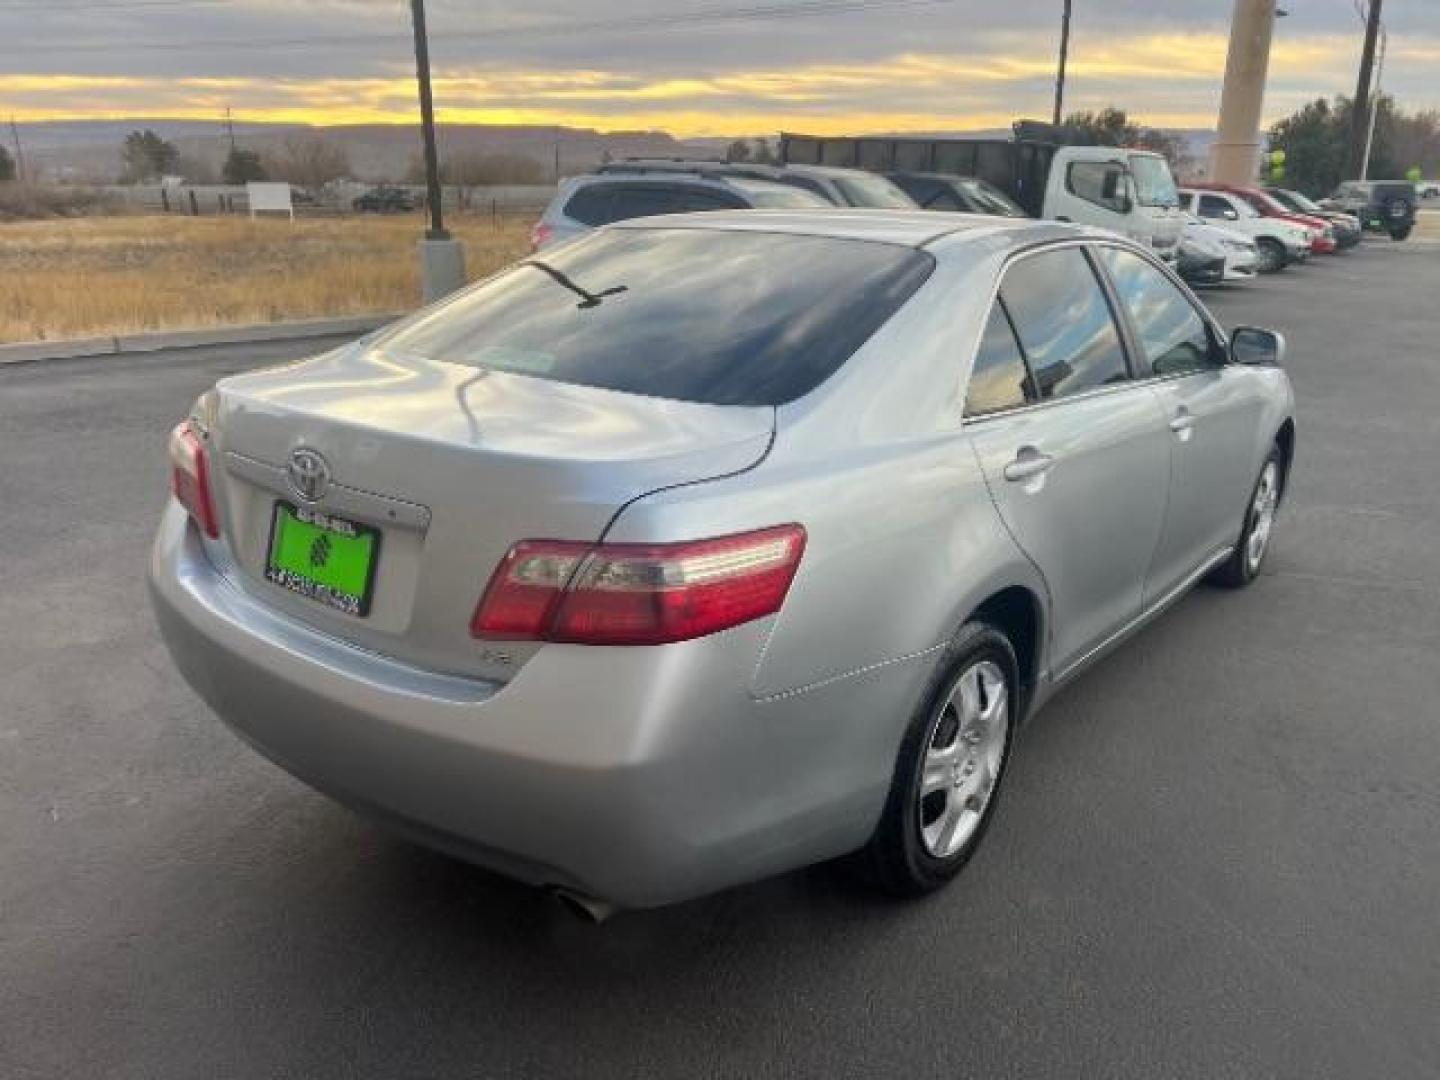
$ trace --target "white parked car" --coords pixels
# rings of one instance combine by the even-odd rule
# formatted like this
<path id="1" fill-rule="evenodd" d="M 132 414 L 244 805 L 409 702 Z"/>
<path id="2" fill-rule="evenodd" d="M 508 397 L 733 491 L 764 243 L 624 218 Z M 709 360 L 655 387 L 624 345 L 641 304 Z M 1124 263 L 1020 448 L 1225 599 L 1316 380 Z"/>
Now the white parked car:
<path id="1" fill-rule="evenodd" d="M 1198 217 L 1187 213 L 1182 241 L 1206 245 L 1223 253 L 1225 260 L 1224 281 L 1251 280 L 1259 272 L 1260 256 L 1256 242 L 1244 233 Z"/>
<path id="2" fill-rule="evenodd" d="M 1181 208 L 1200 218 L 1249 237 L 1256 245 L 1259 257 L 1258 270 L 1262 273 L 1277 271 L 1293 263 L 1310 258 L 1312 237 L 1306 228 L 1280 219 L 1264 217 L 1243 199 L 1227 192 L 1181 188 Z"/>

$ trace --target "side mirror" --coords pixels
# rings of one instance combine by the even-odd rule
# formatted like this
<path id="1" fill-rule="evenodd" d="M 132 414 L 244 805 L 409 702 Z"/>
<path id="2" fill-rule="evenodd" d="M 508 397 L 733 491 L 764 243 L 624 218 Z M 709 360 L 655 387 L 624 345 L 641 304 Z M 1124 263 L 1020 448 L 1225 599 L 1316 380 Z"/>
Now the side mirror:
<path id="1" fill-rule="evenodd" d="M 1238 327 L 1230 334 L 1230 356 L 1233 363 L 1243 365 L 1262 366 L 1283 364 L 1286 352 L 1286 342 L 1284 336 L 1276 331 L 1253 327 Z"/>
<path id="2" fill-rule="evenodd" d="M 1232 208 L 1227 208 L 1222 211 L 1222 216 L 1225 220 L 1232 221 L 1239 221 L 1239 215 L 1237 211 Z"/>

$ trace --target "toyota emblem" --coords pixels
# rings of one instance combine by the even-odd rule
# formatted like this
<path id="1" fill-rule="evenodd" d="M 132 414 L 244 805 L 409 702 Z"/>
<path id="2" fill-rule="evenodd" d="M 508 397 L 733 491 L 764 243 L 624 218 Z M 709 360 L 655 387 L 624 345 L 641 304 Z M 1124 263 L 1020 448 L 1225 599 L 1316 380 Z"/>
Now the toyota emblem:
<path id="1" fill-rule="evenodd" d="M 330 467 L 322 455 L 313 449 L 301 447 L 292 451 L 286 470 L 289 483 L 293 490 L 302 500 L 312 503 L 319 501 L 328 489 L 331 478 Z"/>

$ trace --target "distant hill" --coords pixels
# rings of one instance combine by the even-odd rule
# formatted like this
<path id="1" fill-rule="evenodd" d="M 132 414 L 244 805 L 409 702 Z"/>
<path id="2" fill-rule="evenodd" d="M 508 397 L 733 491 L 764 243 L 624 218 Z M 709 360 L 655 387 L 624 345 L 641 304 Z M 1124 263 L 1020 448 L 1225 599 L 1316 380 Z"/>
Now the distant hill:
<path id="1" fill-rule="evenodd" d="M 28 167 L 43 179 L 111 183 L 121 174 L 121 147 L 128 132 L 148 128 L 176 144 L 181 154 L 181 172 L 196 180 L 214 179 L 229 149 L 229 133 L 225 122 L 144 118 L 114 120 L 90 120 L 20 123 L 19 131 Z M 460 155 L 505 154 L 527 157 L 537 162 L 549 180 L 558 162 L 561 175 L 593 167 L 606 156 L 710 157 L 708 149 L 681 142 L 667 133 L 654 131 L 610 132 L 560 126 L 440 125 L 436 129 L 442 159 Z M 399 124 L 316 126 L 235 122 L 236 144 L 263 154 L 297 132 L 314 131 L 344 147 L 356 179 L 375 181 L 403 179 L 421 153 L 418 126 Z"/>

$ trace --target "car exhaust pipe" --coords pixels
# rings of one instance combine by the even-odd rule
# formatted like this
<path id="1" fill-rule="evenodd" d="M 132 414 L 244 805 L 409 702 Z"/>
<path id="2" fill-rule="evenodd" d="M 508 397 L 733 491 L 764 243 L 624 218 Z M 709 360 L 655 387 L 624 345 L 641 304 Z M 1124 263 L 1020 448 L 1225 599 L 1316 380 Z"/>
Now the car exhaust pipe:
<path id="1" fill-rule="evenodd" d="M 583 921 L 597 925 L 606 921 L 618 911 L 617 906 L 611 903 L 562 886 L 550 886 L 549 891 L 567 911 Z"/>

